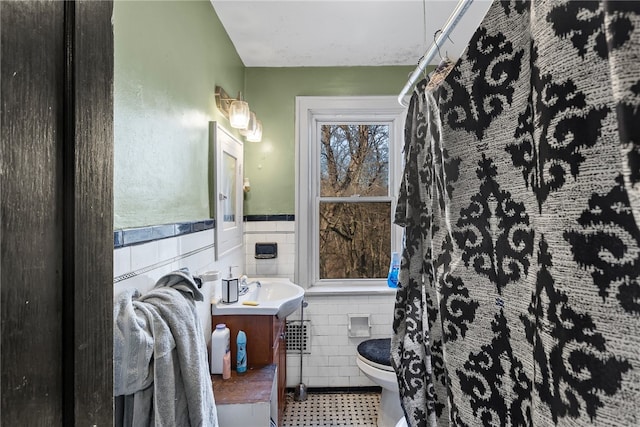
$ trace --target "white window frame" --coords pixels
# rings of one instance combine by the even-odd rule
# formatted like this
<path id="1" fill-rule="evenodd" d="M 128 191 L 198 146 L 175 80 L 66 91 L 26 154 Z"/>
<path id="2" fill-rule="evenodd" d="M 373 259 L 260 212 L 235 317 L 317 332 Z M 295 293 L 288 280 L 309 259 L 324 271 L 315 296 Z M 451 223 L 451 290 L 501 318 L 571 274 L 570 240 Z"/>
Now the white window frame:
<path id="1" fill-rule="evenodd" d="M 320 200 L 319 169 L 320 145 L 312 146 L 320 134 L 319 127 L 324 124 L 333 123 L 389 123 L 389 198 L 391 202 L 391 251 L 401 251 L 402 237 L 402 229 L 393 223 L 402 169 L 402 149 L 406 109 L 399 105 L 395 96 L 366 96 L 332 97 L 298 96 L 296 100 L 296 120 L 295 124 L 296 140 L 296 250 L 295 282 L 306 288 L 319 287 L 342 289 L 369 286 L 387 288 L 386 279 L 319 279 L 319 243 L 319 221 L 315 212 L 315 203 Z M 364 197 L 358 201 L 368 201 Z"/>

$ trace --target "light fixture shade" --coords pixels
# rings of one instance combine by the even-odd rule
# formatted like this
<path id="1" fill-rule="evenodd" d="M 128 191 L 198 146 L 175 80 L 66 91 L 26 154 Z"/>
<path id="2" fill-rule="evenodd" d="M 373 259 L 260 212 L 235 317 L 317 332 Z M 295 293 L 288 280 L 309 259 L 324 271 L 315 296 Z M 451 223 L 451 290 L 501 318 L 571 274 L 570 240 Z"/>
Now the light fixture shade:
<path id="1" fill-rule="evenodd" d="M 234 100 L 231 104 L 229 108 L 229 118 L 230 124 L 233 128 L 240 129 L 246 129 L 249 123 L 250 117 L 250 111 L 248 103 L 244 101 L 238 100 Z"/>
<path id="2" fill-rule="evenodd" d="M 254 142 L 261 142 L 262 136 L 262 124 L 260 120 L 256 120 L 256 127 L 254 131 L 252 132 L 248 132 L 246 136 L 247 141 Z"/>
<path id="3" fill-rule="evenodd" d="M 250 119 L 245 129 L 242 129 L 238 132 L 245 137 L 250 133 L 256 132 L 255 131 L 257 123 L 257 119 L 255 113 L 251 112 L 250 113 Z"/>

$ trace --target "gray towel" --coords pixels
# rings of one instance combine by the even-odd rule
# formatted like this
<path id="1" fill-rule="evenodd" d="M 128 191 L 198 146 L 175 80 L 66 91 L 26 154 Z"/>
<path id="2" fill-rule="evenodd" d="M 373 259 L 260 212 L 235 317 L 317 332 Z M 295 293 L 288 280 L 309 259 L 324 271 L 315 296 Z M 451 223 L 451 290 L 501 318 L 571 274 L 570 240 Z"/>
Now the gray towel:
<path id="1" fill-rule="evenodd" d="M 115 304 L 114 353 L 114 391 L 117 406 L 121 405 L 116 411 L 116 426 L 168 426 L 216 427 L 218 423 L 210 375 L 208 369 L 206 344 L 194 302 L 203 298 L 191 276 L 186 271 L 176 271 L 159 279 L 155 288 L 142 296 L 137 290 L 128 290 L 119 295 Z"/>
<path id="2" fill-rule="evenodd" d="M 203 301 L 203 294 L 198 290 L 198 286 L 193 276 L 189 272 L 188 268 L 182 268 L 182 269 L 174 271 L 163 276 L 156 282 L 154 288 L 167 287 L 172 287 L 175 289 L 191 294 L 191 298 L 196 301 Z"/>

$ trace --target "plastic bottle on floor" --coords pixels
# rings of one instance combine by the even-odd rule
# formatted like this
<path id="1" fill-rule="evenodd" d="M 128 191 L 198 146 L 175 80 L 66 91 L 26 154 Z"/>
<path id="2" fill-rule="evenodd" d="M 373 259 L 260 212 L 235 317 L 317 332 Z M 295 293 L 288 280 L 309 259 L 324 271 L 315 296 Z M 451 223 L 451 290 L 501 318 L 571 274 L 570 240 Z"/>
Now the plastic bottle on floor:
<path id="1" fill-rule="evenodd" d="M 247 368 L 247 356 L 246 345 L 247 341 L 245 331 L 239 330 L 237 337 L 237 362 L 236 369 L 238 373 L 242 373 L 246 372 Z"/>
<path id="2" fill-rule="evenodd" d="M 230 351 L 226 352 L 223 358 L 223 367 L 222 378 L 226 380 L 227 379 L 231 378 L 231 360 Z"/>
<path id="3" fill-rule="evenodd" d="M 225 354 L 230 351 L 230 330 L 225 326 L 227 325 L 222 323 L 216 325 L 216 329 L 213 331 L 211 339 L 211 351 L 210 362 L 211 374 L 223 374 L 223 359 Z"/>

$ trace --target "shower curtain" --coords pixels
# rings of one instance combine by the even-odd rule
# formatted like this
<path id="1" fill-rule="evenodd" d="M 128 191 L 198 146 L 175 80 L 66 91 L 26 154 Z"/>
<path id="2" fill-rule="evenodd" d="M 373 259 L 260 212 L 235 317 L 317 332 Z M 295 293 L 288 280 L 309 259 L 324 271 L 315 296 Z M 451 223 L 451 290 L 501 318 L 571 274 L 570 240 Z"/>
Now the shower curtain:
<path id="1" fill-rule="evenodd" d="M 395 221 L 405 228 L 405 245 L 393 324 L 392 364 L 397 374 L 402 404 L 409 426 L 457 426 L 640 425 L 640 2 L 550 1 L 494 1 L 463 56 L 439 87 L 428 91 L 426 79 L 417 85 L 410 103 L 405 129 L 405 167 Z"/>

